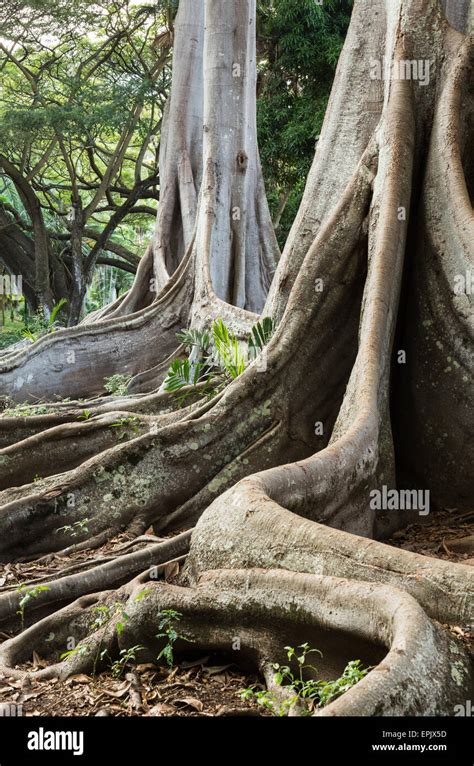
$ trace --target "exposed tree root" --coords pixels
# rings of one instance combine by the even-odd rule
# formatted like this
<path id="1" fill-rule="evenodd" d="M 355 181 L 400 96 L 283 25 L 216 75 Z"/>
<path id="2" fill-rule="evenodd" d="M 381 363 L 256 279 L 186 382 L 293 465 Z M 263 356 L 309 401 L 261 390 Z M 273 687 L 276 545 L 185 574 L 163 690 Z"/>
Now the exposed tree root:
<path id="1" fill-rule="evenodd" d="M 287 570 L 337 576 L 369 582 L 382 582 L 404 590 L 417 600 L 429 616 L 441 622 L 460 626 L 472 631 L 474 623 L 474 572 L 472 567 L 423 556 L 367 539 L 302 518 L 283 507 L 285 492 L 282 485 L 278 488 L 271 482 L 271 471 L 244 480 L 216 500 L 201 517 L 193 534 L 191 550 L 185 570 L 184 581 L 193 583 L 200 574 L 209 570 L 251 567 L 272 568 L 278 567 Z"/>
<path id="2" fill-rule="evenodd" d="M 144 528 L 163 519 L 166 529 L 171 527 L 165 517 L 208 485 L 211 495 L 186 519 L 180 518 L 179 524 L 192 524 L 212 498 L 244 475 L 308 453 L 326 442 L 336 415 L 353 357 L 350 353 L 357 325 L 358 304 L 345 306 L 344 289 L 349 282 L 360 292 L 363 264 L 360 257 L 350 266 L 367 209 L 371 178 L 365 163 L 374 161 L 372 150 L 366 155 L 334 215 L 340 225 L 335 232 L 330 225 L 322 231 L 314 245 L 320 260 L 308 264 L 309 270 L 289 304 L 287 322 L 281 324 L 267 350 L 267 369 L 260 370 L 255 363 L 221 395 L 211 402 L 196 408 L 182 419 L 153 433 L 135 438 L 129 443 L 111 448 L 88 460 L 72 471 L 17 489 L 6 490 L 1 494 L 0 529 L 8 530 L 1 556 L 37 553 L 57 549 L 57 540 L 52 533 L 58 527 L 88 518 L 88 534 L 96 536 L 105 530 L 118 531 L 133 522 Z M 332 346 L 305 389 L 301 384 L 301 368 L 295 369 L 293 348 L 298 347 L 302 366 L 312 372 L 314 357 L 322 354 L 328 344 L 328 331 Z M 333 285 L 328 298 L 323 292 L 317 311 L 312 306 L 314 281 L 319 272 Z M 28 533 L 16 538 L 15 530 L 19 530 L 18 518 L 28 518 Z M 273 428 L 274 439 L 266 444 L 265 452 L 259 449 L 259 439 Z M 297 391 L 289 408 L 281 406 L 290 390 Z M 243 455 L 238 476 L 229 464 Z M 314 423 L 319 420 L 324 425 L 323 434 L 315 434 Z M 196 465 L 196 453 L 206 452 L 207 460 Z M 314 379 L 318 380 L 321 398 L 313 396 Z M 334 255 L 345 246 L 345 257 L 335 261 Z M 328 378 L 333 380 L 331 396 L 326 389 Z M 66 502 L 72 495 L 73 504 Z M 344 272 L 344 284 L 339 283 Z"/>
<path id="3" fill-rule="evenodd" d="M 110 593 L 101 593 L 94 597 L 85 597 L 29 628 L 17 638 L 4 643 L 0 650 L 0 670 L 6 676 L 24 677 L 25 672 L 13 667 L 30 659 L 32 648 L 53 660 L 64 649 L 66 637 L 74 637 L 82 648 L 62 662 L 31 674 L 33 678 L 67 677 L 76 673 L 93 671 L 104 667 L 104 656 L 115 657 L 120 649 L 142 644 L 141 660 L 154 660 L 163 644 L 157 637 L 160 610 L 172 609 L 181 613 L 180 634 L 191 640 L 176 642 L 176 651 L 189 650 L 195 642 L 200 649 L 233 655 L 235 661 L 258 668 L 271 683 L 271 663 L 284 659 L 283 646 L 308 642 L 322 650 L 324 659 L 318 664 L 324 677 L 341 671 L 354 652 L 366 662 L 376 664 L 370 674 L 340 699 L 327 706 L 319 715 L 408 715 L 413 714 L 450 715 L 455 704 L 465 700 L 470 692 L 470 673 L 468 655 L 451 636 L 431 622 L 411 596 L 386 585 L 359 583 L 342 579 L 284 572 L 247 569 L 206 573 L 194 588 L 186 588 L 148 582 L 142 577 L 114 595 L 130 619 L 124 621 L 122 609 L 118 609 L 105 626 L 94 631 L 91 625 L 98 616 L 92 609 L 99 601 L 110 604 Z M 449 662 L 440 664 L 439 656 L 449 658 Z M 117 622 L 122 622 L 122 631 L 117 631 Z"/>
<path id="4" fill-rule="evenodd" d="M 29 622 L 62 606 L 84 595 L 101 591 L 106 585 L 108 589 L 121 586 L 135 576 L 143 571 L 150 566 L 156 579 L 165 565 L 188 552 L 190 532 L 186 532 L 171 539 L 148 546 L 144 549 L 106 559 L 90 560 L 65 568 L 57 579 L 46 578 L 36 578 L 27 584 L 32 587 L 40 583 L 48 588 L 37 595 L 26 615 Z M 0 589 L 0 624 L 12 625 L 20 619 L 15 615 L 18 608 L 19 594 L 11 587 Z"/>

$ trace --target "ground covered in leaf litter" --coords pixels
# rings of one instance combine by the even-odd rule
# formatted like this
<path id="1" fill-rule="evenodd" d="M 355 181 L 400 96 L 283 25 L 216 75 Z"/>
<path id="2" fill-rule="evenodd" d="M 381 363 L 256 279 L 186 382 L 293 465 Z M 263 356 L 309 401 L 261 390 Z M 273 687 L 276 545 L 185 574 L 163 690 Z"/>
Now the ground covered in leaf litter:
<path id="1" fill-rule="evenodd" d="M 405 528 L 394 533 L 387 543 L 419 554 L 439 558 L 450 561 L 474 565 L 474 510 L 460 514 L 454 509 L 450 510 L 446 509 L 419 519 Z"/>
<path id="2" fill-rule="evenodd" d="M 104 672 L 96 676 L 76 675 L 65 681 L 17 681 L 0 676 L 0 707 L 15 705 L 18 713 L 27 716 L 187 716 L 270 715 L 267 711 L 253 701 L 240 700 L 240 692 L 247 687 L 264 688 L 257 676 L 245 674 L 235 665 L 221 664 L 213 657 L 201 657 L 192 661 L 182 662 L 172 669 L 148 664 L 139 664 L 120 678 L 114 678 L 111 672 Z M 424 555 L 474 565 L 474 511 L 458 515 L 454 509 L 439 512 L 420 519 L 397 532 L 386 543 Z M 90 558 L 90 551 L 76 551 L 68 556 L 53 554 L 33 562 L 0 565 L 0 586 L 16 586 L 27 580 L 36 579 L 47 581 L 67 567 L 79 565 Z M 120 535 L 95 552 L 95 558 L 101 559 L 136 550 L 157 540 L 152 538 L 147 542 L 146 537 L 135 543 Z M 472 646 L 472 635 L 454 625 L 450 629 L 457 639 Z M 30 664 L 31 669 L 39 669 L 47 664 L 35 653 Z M 12 634 L 0 632 L 0 643 Z M 176 569 L 172 568 L 169 573 L 170 579 L 176 575 Z"/>
<path id="3" fill-rule="evenodd" d="M 28 716 L 196 716 L 259 715 L 264 711 L 255 704 L 240 700 L 240 690 L 260 682 L 256 676 L 245 676 L 234 666 L 211 665 L 207 656 L 193 662 L 183 663 L 171 670 L 150 664 L 138 665 L 119 680 L 106 672 L 96 676 L 76 675 L 64 682 L 50 681 L 25 683 L 0 678 L 0 703 L 21 705 L 21 715 Z M 35 657 L 35 668 L 43 667 L 41 658 Z"/>

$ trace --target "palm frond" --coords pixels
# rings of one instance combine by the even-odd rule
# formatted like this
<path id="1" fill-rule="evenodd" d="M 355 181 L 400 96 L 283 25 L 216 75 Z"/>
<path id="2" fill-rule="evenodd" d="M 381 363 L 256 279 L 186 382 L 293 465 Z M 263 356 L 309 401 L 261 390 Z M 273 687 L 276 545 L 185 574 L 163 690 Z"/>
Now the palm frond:
<path id="1" fill-rule="evenodd" d="M 204 365 L 200 363 L 196 363 L 192 367 L 189 359 L 177 359 L 172 362 L 164 382 L 164 390 L 171 393 L 178 391 L 188 386 L 196 386 L 201 380 L 201 374 L 203 371 Z"/>
<path id="2" fill-rule="evenodd" d="M 210 345 L 210 335 L 206 330 L 186 329 L 176 334 L 178 339 L 184 346 L 189 348 L 196 347 L 203 355 L 207 353 Z"/>
<path id="3" fill-rule="evenodd" d="M 61 298 L 54 306 L 51 312 L 50 318 L 48 323 L 48 327 L 52 327 L 60 310 L 67 302 L 66 298 Z"/>
<path id="4" fill-rule="evenodd" d="M 221 319 L 216 319 L 212 325 L 212 331 L 213 339 L 218 361 L 227 375 L 233 379 L 237 378 L 245 369 L 245 360 L 244 355 L 241 350 L 237 339 L 233 333 L 229 333 L 228 329 Z"/>
<path id="5" fill-rule="evenodd" d="M 264 317 L 253 326 L 248 339 L 249 355 L 250 359 L 254 360 L 267 344 L 270 340 L 274 332 L 274 323 L 272 317 Z"/>

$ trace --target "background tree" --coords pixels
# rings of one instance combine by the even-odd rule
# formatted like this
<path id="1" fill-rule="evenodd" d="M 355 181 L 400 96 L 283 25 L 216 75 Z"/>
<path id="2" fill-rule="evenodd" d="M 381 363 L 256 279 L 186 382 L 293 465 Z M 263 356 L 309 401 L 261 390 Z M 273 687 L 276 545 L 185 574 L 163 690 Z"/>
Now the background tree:
<path id="1" fill-rule="evenodd" d="M 159 194 L 158 151 L 162 111 L 168 88 L 168 66 L 172 31 L 166 26 L 172 11 L 166 4 L 152 6 L 109 2 L 94 5 L 84 18 L 81 4 L 64 26 L 61 6 L 50 11 L 57 27 L 46 34 L 44 25 L 16 28 L 0 45 L 0 64 L 3 84 L 0 105 L 1 166 L 3 181 L 1 242 L 4 262 L 13 273 L 22 273 L 28 298 L 35 297 L 32 307 L 43 305 L 50 310 L 59 297 L 68 299 L 68 320 L 71 325 L 79 320 L 86 292 L 97 263 L 115 265 L 133 274 L 138 264 L 137 248 L 124 237 L 123 221 L 137 233 L 149 232 Z M 24 9 L 20 9 L 17 21 L 23 20 Z"/>

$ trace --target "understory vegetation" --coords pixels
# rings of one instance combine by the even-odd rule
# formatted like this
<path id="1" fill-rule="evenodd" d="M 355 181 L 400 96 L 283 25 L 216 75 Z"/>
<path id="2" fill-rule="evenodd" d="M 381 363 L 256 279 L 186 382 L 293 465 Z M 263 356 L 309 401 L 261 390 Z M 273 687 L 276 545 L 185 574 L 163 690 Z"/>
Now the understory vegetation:
<path id="1" fill-rule="evenodd" d="M 164 382 L 164 390 L 170 393 L 176 393 L 189 386 L 194 387 L 204 383 L 203 392 L 211 398 L 224 388 L 226 384 L 240 376 L 245 370 L 248 364 L 256 360 L 270 340 L 274 331 L 273 320 L 267 316 L 252 327 L 247 339 L 243 343 L 232 333 L 220 318 L 212 323 L 210 332 L 193 329 L 184 330 L 177 334 L 177 338 L 189 353 L 185 359 L 176 359 L 171 365 Z M 183 402 L 186 397 L 180 397 Z"/>
<path id="2" fill-rule="evenodd" d="M 241 697 L 245 702 L 255 698 L 256 702 L 274 715 L 281 716 L 288 715 L 291 708 L 298 704 L 302 707 L 303 715 L 311 715 L 316 709 L 321 708 L 338 698 L 350 689 L 367 675 L 371 668 L 362 668 L 360 660 L 351 660 L 346 666 L 342 674 L 338 679 L 331 681 L 323 681 L 308 677 L 309 672 L 313 675 L 317 675 L 317 667 L 306 660 L 311 655 L 323 656 L 319 649 L 312 648 L 307 642 L 295 648 L 289 646 L 285 648 L 289 665 L 273 664 L 275 685 L 284 692 L 284 697 L 276 692 L 268 690 L 256 690 L 252 687 L 242 690 Z"/>

